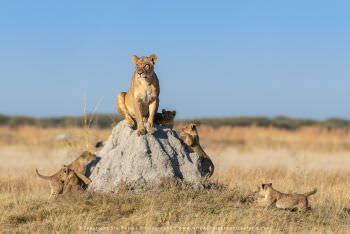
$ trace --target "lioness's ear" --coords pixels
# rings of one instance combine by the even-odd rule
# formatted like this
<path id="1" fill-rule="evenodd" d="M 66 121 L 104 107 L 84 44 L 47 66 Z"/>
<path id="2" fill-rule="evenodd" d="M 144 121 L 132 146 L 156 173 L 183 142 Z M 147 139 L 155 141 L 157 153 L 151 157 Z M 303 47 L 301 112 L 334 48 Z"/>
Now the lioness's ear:
<path id="1" fill-rule="evenodd" d="M 261 187 L 263 190 L 265 188 L 265 184 L 262 184 Z"/>
<path id="2" fill-rule="evenodd" d="M 272 185 L 272 183 L 267 184 L 271 187 Z"/>
<path id="3" fill-rule="evenodd" d="M 153 64 L 155 64 L 157 60 L 157 58 L 156 54 L 151 54 L 149 57 L 151 60 Z"/>
<path id="4" fill-rule="evenodd" d="M 132 55 L 131 59 L 134 64 L 136 64 L 139 59 L 140 58 L 135 55 Z"/>
<path id="5" fill-rule="evenodd" d="M 164 109 L 162 109 L 162 113 L 165 114 L 166 110 Z"/>

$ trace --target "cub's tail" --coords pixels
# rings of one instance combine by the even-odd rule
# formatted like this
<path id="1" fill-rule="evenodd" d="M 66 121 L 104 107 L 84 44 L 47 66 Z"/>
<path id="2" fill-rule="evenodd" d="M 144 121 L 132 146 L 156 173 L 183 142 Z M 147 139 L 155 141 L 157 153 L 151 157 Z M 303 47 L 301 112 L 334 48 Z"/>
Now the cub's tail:
<path id="1" fill-rule="evenodd" d="M 315 189 L 309 192 L 304 194 L 306 197 L 313 195 L 317 192 L 317 188 L 315 188 Z"/>
<path id="2" fill-rule="evenodd" d="M 47 180 L 49 180 L 53 177 L 51 176 L 45 176 L 40 174 L 37 168 L 36 170 L 36 174 L 41 178 Z"/>

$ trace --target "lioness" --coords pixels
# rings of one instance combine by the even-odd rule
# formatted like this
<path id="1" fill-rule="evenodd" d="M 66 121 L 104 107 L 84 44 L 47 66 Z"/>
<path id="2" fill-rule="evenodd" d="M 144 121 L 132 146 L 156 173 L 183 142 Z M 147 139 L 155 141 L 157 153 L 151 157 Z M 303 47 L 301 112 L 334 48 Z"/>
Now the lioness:
<path id="1" fill-rule="evenodd" d="M 67 178 L 70 171 L 70 170 L 67 166 L 63 166 L 58 172 L 51 176 L 45 176 L 40 174 L 37 168 L 36 170 L 36 174 L 41 178 L 47 180 L 49 180 L 51 190 L 50 194 L 50 198 L 54 198 L 56 197 L 63 192 L 63 186 L 64 182 Z"/>
<path id="2" fill-rule="evenodd" d="M 156 113 L 154 121 L 155 124 L 166 126 L 172 129 L 173 129 L 174 123 L 174 119 L 176 115 L 176 111 L 167 111 L 164 109 L 163 108 L 162 113 Z"/>
<path id="3" fill-rule="evenodd" d="M 157 60 L 157 56 L 153 54 L 149 56 L 139 57 L 135 55 L 132 56 L 132 62 L 136 65 L 134 74 L 131 83 L 131 85 L 127 93 L 123 92 L 119 93 L 117 99 L 117 110 L 125 119 L 128 125 L 132 128 L 136 126 L 138 135 L 145 135 L 147 130 L 148 134 L 153 132 L 153 124 L 155 115 L 157 112 L 159 104 L 159 100 L 160 88 L 158 79 L 156 74 L 154 71 L 154 66 Z M 143 123 L 143 118 L 147 118 L 146 129 Z"/>
<path id="4" fill-rule="evenodd" d="M 184 143 L 188 146 L 191 151 L 197 153 L 200 157 L 200 161 L 204 174 L 204 176 L 209 177 L 213 176 L 214 170 L 214 165 L 212 161 L 208 155 L 206 153 L 201 146 L 199 141 L 199 137 L 196 125 L 192 123 L 188 125 L 181 129 L 180 136 Z"/>
<path id="5" fill-rule="evenodd" d="M 316 193 L 318 189 L 314 189 L 314 190 L 304 194 L 289 194 L 283 193 L 278 191 L 272 187 L 272 183 L 268 183 L 270 184 L 263 184 L 260 186 L 258 186 L 260 195 L 264 196 L 264 198 L 260 200 L 258 200 L 257 207 L 268 207 L 274 204 L 275 204 L 277 208 L 284 209 L 297 209 L 303 211 L 310 209 L 308 202 L 308 197 Z"/>

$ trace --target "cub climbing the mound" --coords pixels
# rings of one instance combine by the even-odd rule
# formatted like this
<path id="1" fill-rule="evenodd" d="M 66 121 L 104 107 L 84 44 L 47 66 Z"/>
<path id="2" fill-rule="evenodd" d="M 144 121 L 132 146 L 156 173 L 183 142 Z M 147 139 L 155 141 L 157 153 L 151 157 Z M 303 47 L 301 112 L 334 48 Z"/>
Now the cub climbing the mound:
<path id="1" fill-rule="evenodd" d="M 304 194 L 289 194 L 283 193 L 278 191 L 272 187 L 272 183 L 268 183 L 270 184 L 261 184 L 263 185 L 257 187 L 259 187 L 259 194 L 265 197 L 260 200 L 258 200 L 257 207 L 268 207 L 274 204 L 275 204 L 277 208 L 284 209 L 297 209 L 303 211 L 310 209 L 308 202 L 308 197 L 316 193 L 318 189 L 314 189 L 314 190 Z"/>
<path id="2" fill-rule="evenodd" d="M 147 130 L 148 134 L 153 132 L 154 117 L 158 110 L 160 89 L 159 82 L 156 74 L 154 71 L 154 66 L 157 60 L 157 56 L 153 54 L 149 56 L 139 57 L 135 55 L 132 56 L 132 62 L 136 65 L 134 74 L 128 92 L 120 92 L 117 98 L 117 110 L 125 119 L 128 125 L 133 128 L 136 124 L 137 134 L 140 135 L 145 135 Z M 143 123 L 143 118 L 147 118 L 146 129 Z"/>
<path id="3" fill-rule="evenodd" d="M 43 176 L 36 170 L 38 176 L 43 179 L 50 180 L 51 193 L 49 197 L 57 197 L 58 194 L 64 194 L 73 191 L 82 190 L 84 185 L 88 185 L 92 181 L 85 176 L 86 172 L 87 165 L 91 162 L 96 159 L 96 155 L 88 151 L 85 151 L 75 160 L 69 165 L 65 165 L 55 174 L 51 176 Z"/>
<path id="4" fill-rule="evenodd" d="M 65 194 L 71 192 L 78 191 L 82 191 L 84 185 L 89 185 L 91 182 L 91 180 L 84 175 L 80 173 L 73 170 L 70 170 L 68 173 L 67 177 L 65 178 L 63 188 L 63 192 L 61 193 Z"/>
<path id="5" fill-rule="evenodd" d="M 167 111 L 164 109 L 163 108 L 162 113 L 156 113 L 154 121 L 155 125 L 156 124 L 168 127 L 172 129 L 173 129 L 175 116 L 176 116 L 176 111 Z"/>
<path id="6" fill-rule="evenodd" d="M 189 147 L 191 151 L 196 153 L 200 156 L 200 160 L 204 176 L 209 177 L 213 176 L 214 170 L 214 165 L 210 158 L 205 152 L 201 146 L 199 141 L 199 137 L 196 125 L 194 124 L 190 124 L 181 129 L 180 136 L 185 144 Z"/>

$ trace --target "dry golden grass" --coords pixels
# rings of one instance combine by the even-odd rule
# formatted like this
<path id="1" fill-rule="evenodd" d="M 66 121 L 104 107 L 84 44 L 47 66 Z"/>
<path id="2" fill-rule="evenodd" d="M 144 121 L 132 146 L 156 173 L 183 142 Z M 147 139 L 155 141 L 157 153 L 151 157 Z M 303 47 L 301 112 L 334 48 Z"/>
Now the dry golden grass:
<path id="1" fill-rule="evenodd" d="M 121 191 L 115 194 L 84 193 L 75 195 L 70 198 L 62 197 L 55 202 L 48 199 L 49 189 L 48 184 L 35 176 L 34 169 L 38 168 L 43 174 L 50 174 L 57 170 L 62 164 L 70 162 L 81 151 L 87 149 L 92 150 L 95 141 L 108 138 L 110 130 L 87 129 L 72 128 L 68 129 L 41 129 L 30 127 L 12 129 L 4 127 L 0 128 L 0 231 L 39 232 L 75 232 L 98 228 L 111 231 L 138 231 L 151 233 L 158 230 L 162 233 L 184 232 L 203 231 L 207 228 L 209 233 L 214 233 L 224 226 L 230 231 L 243 229 L 258 232 L 329 232 L 346 232 L 350 227 L 350 213 L 343 208 L 350 207 L 350 151 L 349 146 L 350 134 L 340 130 L 325 131 L 319 128 L 307 128 L 292 132 L 270 128 L 237 128 L 223 127 L 215 129 L 207 126 L 199 126 L 202 143 L 216 165 L 213 181 L 224 186 L 207 190 L 196 190 L 182 186 L 170 181 L 165 181 L 160 187 L 142 192 Z M 310 203 L 314 210 L 306 213 L 293 212 L 271 209 L 262 210 L 253 208 L 254 194 L 257 185 L 265 182 L 272 182 L 277 189 L 287 192 L 306 192 L 317 186 L 319 192 L 310 198 Z"/>

